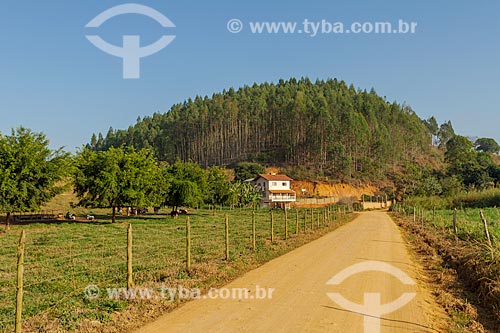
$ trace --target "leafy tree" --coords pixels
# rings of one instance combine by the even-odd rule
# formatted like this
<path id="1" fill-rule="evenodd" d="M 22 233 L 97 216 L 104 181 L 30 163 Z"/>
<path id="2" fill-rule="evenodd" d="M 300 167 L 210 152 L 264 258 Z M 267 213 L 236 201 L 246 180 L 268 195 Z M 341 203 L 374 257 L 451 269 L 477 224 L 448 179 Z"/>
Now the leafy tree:
<path id="1" fill-rule="evenodd" d="M 232 206 L 241 207 L 245 207 L 250 206 L 254 207 L 261 199 L 261 195 L 259 191 L 255 187 L 249 183 L 233 182 L 231 184 L 230 191 L 232 195 L 231 202 Z"/>
<path id="2" fill-rule="evenodd" d="M 494 139 L 490 138 L 480 138 L 475 141 L 475 149 L 478 151 L 489 153 L 493 153 L 497 154 L 500 150 L 500 146 L 499 145 Z"/>
<path id="3" fill-rule="evenodd" d="M 487 166 L 487 171 L 489 176 L 492 180 L 494 183 L 494 187 L 497 187 L 500 181 L 500 166 L 497 165 L 493 163 Z"/>
<path id="4" fill-rule="evenodd" d="M 200 189 L 197 184 L 192 181 L 186 180 L 182 180 L 174 179 L 171 184 L 168 193 L 165 203 L 170 206 L 172 206 L 173 210 L 177 210 L 181 206 L 196 206 L 202 202 L 202 195 Z"/>
<path id="5" fill-rule="evenodd" d="M 456 135 L 448 141 L 446 145 L 445 160 L 448 164 L 448 174 L 458 176 L 462 181 L 464 186 L 468 188 L 481 189 L 485 189 L 493 186 L 496 178 L 494 163 L 490 154 L 482 152 L 476 152 L 473 148 L 473 143 L 466 137 Z"/>
<path id="6" fill-rule="evenodd" d="M 450 175 L 452 176 L 446 176 L 440 179 L 440 183 L 442 188 L 442 194 L 446 196 L 453 196 L 459 193 L 463 190 L 463 184 L 461 180 L 458 176 L 454 175 Z"/>
<path id="7" fill-rule="evenodd" d="M 95 134 L 92 134 L 91 140 L 89 144 L 86 145 L 86 147 L 87 149 L 96 150 L 97 144 L 97 138 Z"/>
<path id="8" fill-rule="evenodd" d="M 243 181 L 248 179 L 252 179 L 256 177 L 260 174 L 262 174 L 266 173 L 266 172 L 265 168 L 261 165 L 257 163 L 247 162 L 241 162 L 236 165 L 234 169 L 235 175 L 235 180 L 238 181 Z"/>
<path id="9" fill-rule="evenodd" d="M 231 190 L 230 183 L 227 178 L 227 174 L 223 171 L 225 170 L 218 167 L 211 167 L 208 172 L 208 186 L 209 188 L 208 203 L 212 204 L 214 208 L 214 215 L 216 210 L 216 206 L 221 206 L 227 203 L 231 196 Z"/>
<path id="10" fill-rule="evenodd" d="M 437 134 L 438 139 L 439 143 L 439 147 L 442 148 L 446 147 L 447 144 L 449 140 L 453 138 L 455 134 L 451 121 L 447 121 L 441 125 Z"/>
<path id="11" fill-rule="evenodd" d="M 86 149 L 80 152 L 76 160 L 76 170 L 74 178 L 74 189 L 79 199 L 78 205 L 96 208 L 112 208 L 112 222 L 116 221 L 116 208 L 128 206 L 137 207 L 146 206 L 154 202 L 158 175 L 158 169 L 156 161 L 150 151 L 120 148 L 112 148 L 106 151 L 96 152 Z"/>
<path id="12" fill-rule="evenodd" d="M 71 171 L 69 155 L 61 150 L 52 151 L 48 146 L 49 142 L 43 133 L 36 133 L 22 127 L 12 131 L 10 136 L 0 135 L 0 211 L 7 213 L 6 224 L 8 229 L 12 212 L 29 212 L 37 209 L 63 190 L 60 181 Z"/>
<path id="13" fill-rule="evenodd" d="M 433 170 L 428 167 L 421 166 L 414 163 L 408 163 L 405 167 L 405 171 L 395 177 L 395 186 L 396 184 L 395 195 L 398 200 L 413 196 L 425 196 L 440 195 L 443 190 L 437 174 Z"/>
<path id="14" fill-rule="evenodd" d="M 447 141 L 446 145 L 445 160 L 449 165 L 448 169 L 451 174 L 463 175 L 466 169 L 471 167 L 467 165 L 475 162 L 473 147 L 472 142 L 467 138 L 463 136 L 455 135 Z"/>
<path id="15" fill-rule="evenodd" d="M 190 162 L 183 162 L 178 160 L 174 163 L 166 168 L 166 177 L 170 177 L 171 181 L 170 188 L 164 199 L 164 204 L 172 206 L 175 211 L 180 206 L 195 206 L 203 202 L 208 198 L 209 194 L 208 173 L 200 165 Z"/>
<path id="16" fill-rule="evenodd" d="M 438 134 L 439 128 L 438 124 L 434 116 L 432 116 L 426 120 L 425 119 L 425 123 L 431 135 L 435 135 L 434 136 Z"/>
<path id="17" fill-rule="evenodd" d="M 431 117 L 426 120 L 425 119 L 425 124 L 428 129 L 431 136 L 432 142 L 432 144 L 435 144 L 437 140 L 437 138 L 439 131 L 439 127 L 437 122 L 434 116 L 431 116 Z"/>

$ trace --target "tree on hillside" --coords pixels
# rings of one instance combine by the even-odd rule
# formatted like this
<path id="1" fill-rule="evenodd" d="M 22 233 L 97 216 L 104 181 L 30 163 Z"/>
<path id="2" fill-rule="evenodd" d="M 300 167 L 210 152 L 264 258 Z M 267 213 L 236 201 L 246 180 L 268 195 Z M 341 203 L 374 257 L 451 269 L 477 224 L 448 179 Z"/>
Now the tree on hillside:
<path id="1" fill-rule="evenodd" d="M 447 160 L 454 159 L 464 159 L 471 156 L 472 154 L 473 145 L 472 141 L 468 138 L 464 136 L 458 135 L 454 135 L 448 141 L 446 145 L 446 150 L 445 156 Z"/>
<path id="2" fill-rule="evenodd" d="M 112 221 L 115 222 L 116 216 L 116 208 L 129 206 L 136 207 L 142 207 L 152 204 L 157 204 L 154 202 L 158 173 L 158 169 L 156 161 L 150 152 L 143 150 L 138 151 L 134 149 L 112 148 L 106 151 L 97 152 L 85 149 L 79 154 L 76 160 L 76 170 L 74 178 L 75 191 L 79 199 L 78 205 L 95 208 L 112 208 Z"/>
<path id="3" fill-rule="evenodd" d="M 267 172 L 266 171 L 265 168 L 261 165 L 257 163 L 247 162 L 239 162 L 241 163 L 237 163 L 234 169 L 235 175 L 235 180 L 238 181 L 244 181 L 244 180 L 256 178 L 259 174 L 263 174 Z"/>
<path id="4" fill-rule="evenodd" d="M 447 121 L 442 124 L 441 125 L 437 134 L 438 139 L 439 143 L 439 147 L 442 148 L 446 147 L 447 144 L 449 140 L 453 138 L 455 134 L 451 121 Z"/>
<path id="5" fill-rule="evenodd" d="M 397 199 L 398 200 L 402 200 L 407 197 L 416 196 L 425 196 L 438 195 L 442 193 L 442 187 L 436 174 L 429 168 L 420 166 L 415 163 L 409 163 L 405 165 L 405 171 L 395 176 L 394 182 L 396 187 L 394 193 Z"/>
<path id="6" fill-rule="evenodd" d="M 12 131 L 10 136 L 0 135 L 0 211 L 7 213 L 6 224 L 8 230 L 12 212 L 32 212 L 61 192 L 62 186 L 58 185 L 63 178 L 68 175 L 70 169 L 69 156 L 61 150 L 54 151 L 48 148 L 48 141 L 43 133 L 35 133 L 22 127 Z"/>
<path id="7" fill-rule="evenodd" d="M 494 163 L 490 154 L 482 152 L 476 152 L 473 148 L 473 143 L 466 137 L 456 135 L 448 141 L 446 145 L 445 160 L 448 164 L 448 175 L 454 175 L 459 177 L 467 188 L 482 189 L 492 187 L 496 179 L 496 169 L 493 167 Z"/>
<path id="8" fill-rule="evenodd" d="M 439 126 L 434 116 L 431 116 L 431 117 L 426 120 L 425 119 L 425 124 L 428 129 L 431 136 L 431 140 L 433 145 L 436 144 L 438 134 L 439 130 Z"/>
<path id="9" fill-rule="evenodd" d="M 478 151 L 489 153 L 493 153 L 497 154 L 500 150 L 500 145 L 492 138 L 480 138 L 475 141 L 475 149 Z"/>
<path id="10" fill-rule="evenodd" d="M 452 174 L 463 175 L 467 164 L 471 163 L 474 159 L 473 143 L 467 138 L 463 136 L 455 135 L 447 141 L 446 145 L 445 160 L 449 165 L 449 170 Z"/>

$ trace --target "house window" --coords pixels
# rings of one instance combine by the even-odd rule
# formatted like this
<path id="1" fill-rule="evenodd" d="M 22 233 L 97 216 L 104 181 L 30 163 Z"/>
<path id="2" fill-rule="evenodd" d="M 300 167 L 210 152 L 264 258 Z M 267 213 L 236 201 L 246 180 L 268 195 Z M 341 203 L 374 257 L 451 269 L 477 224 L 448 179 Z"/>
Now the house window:
<path id="1" fill-rule="evenodd" d="M 272 186 L 277 186 L 277 182 L 272 182 Z"/>
<path id="2" fill-rule="evenodd" d="M 286 187 L 287 185 L 286 181 L 285 183 L 284 181 L 282 184 L 283 187 Z"/>

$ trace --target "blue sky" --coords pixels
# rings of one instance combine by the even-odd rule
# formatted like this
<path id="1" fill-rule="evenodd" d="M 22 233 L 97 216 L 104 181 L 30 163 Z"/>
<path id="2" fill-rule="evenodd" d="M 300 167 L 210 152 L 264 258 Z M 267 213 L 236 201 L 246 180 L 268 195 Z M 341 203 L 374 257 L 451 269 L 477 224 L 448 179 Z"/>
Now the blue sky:
<path id="1" fill-rule="evenodd" d="M 373 88 L 388 100 L 408 103 L 422 117 L 436 116 L 440 123 L 450 119 L 458 133 L 470 136 L 492 137 L 500 142 L 500 110 L 498 99 L 500 92 L 500 1 L 383 1 L 377 0 L 355 1 L 314 0 L 304 1 L 204 1 L 184 0 L 134 1 L 157 9 L 175 23 L 176 28 L 166 29 L 147 17 L 136 15 L 124 15 L 111 19 L 97 29 L 84 28 L 87 23 L 104 10 L 129 1 L 101 0 L 3 0 L 0 5 L 0 131 L 4 133 L 20 125 L 47 133 L 53 148 L 64 146 L 72 152 L 89 140 L 92 133 L 127 127 L 135 122 L 137 117 L 166 111 L 174 104 L 196 95 L 210 95 L 228 87 L 306 76 L 312 79 L 338 78 L 364 89 Z M 400 19 L 419 23 L 415 34 L 318 35 L 314 38 L 303 34 L 256 35 L 249 32 L 248 21 L 302 21 L 306 18 L 311 21 L 343 22 L 347 25 L 356 21 L 389 21 L 395 23 Z M 177 38 L 161 52 L 141 60 L 141 77 L 137 80 L 123 80 L 122 75 L 122 61 L 99 50 L 86 40 L 85 34 L 97 34 L 110 43 L 121 45 L 122 35 L 141 35 L 142 45 L 151 44 L 166 32 Z M 227 32 L 226 22 L 234 18 L 240 19 L 245 27 L 240 34 Z"/>

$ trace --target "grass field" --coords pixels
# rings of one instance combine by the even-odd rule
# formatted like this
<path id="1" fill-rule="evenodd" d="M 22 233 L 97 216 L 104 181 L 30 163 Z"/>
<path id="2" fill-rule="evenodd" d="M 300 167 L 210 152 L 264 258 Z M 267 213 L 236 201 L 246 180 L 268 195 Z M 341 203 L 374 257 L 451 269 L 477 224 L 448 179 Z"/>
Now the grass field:
<path id="1" fill-rule="evenodd" d="M 496 244 L 500 238 L 500 209 L 493 207 L 488 208 L 469 208 L 457 209 L 457 234 L 460 239 L 475 242 L 475 241 L 484 242 L 485 238 L 484 226 L 480 217 L 480 211 L 482 211 L 487 222 L 489 233 L 493 243 Z M 417 208 L 416 209 L 416 220 L 419 221 L 423 213 L 425 223 L 430 223 L 435 227 L 449 234 L 449 238 L 454 237 L 453 226 L 453 215 L 454 213 L 452 209 L 434 210 L 428 210 Z M 405 213 L 412 218 L 414 206 L 405 206 Z M 400 206 L 401 210 L 404 207 Z"/>
<path id="2" fill-rule="evenodd" d="M 144 287 L 177 286 L 195 287 L 205 290 L 210 287 L 220 285 L 241 273 L 288 251 L 335 228 L 351 218 L 352 214 L 339 218 L 339 214 L 331 215 L 331 222 L 325 221 L 320 210 L 315 210 L 313 224 L 311 220 L 310 210 L 291 210 L 288 214 L 289 239 L 285 241 L 284 213 L 280 210 L 273 210 L 275 242 L 270 243 L 270 210 L 255 211 L 256 229 L 256 250 L 252 251 L 252 210 L 231 210 L 219 211 L 215 217 L 210 210 L 199 210 L 190 214 L 192 247 L 192 268 L 187 272 L 185 265 L 186 215 L 174 220 L 164 214 L 133 217 L 120 217 L 117 223 L 112 224 L 107 216 L 97 216 L 97 222 L 67 222 L 47 224 L 13 225 L 8 233 L 0 233 L 0 332 L 11 331 L 14 323 L 16 284 L 16 257 L 17 245 L 21 228 L 26 231 L 23 316 L 25 330 L 38 332 L 64 330 L 107 331 L 106 325 L 116 327 L 108 331 L 117 331 L 115 320 L 117 310 L 125 310 L 139 316 L 141 312 L 157 309 L 170 309 L 178 303 L 160 304 L 165 301 L 150 300 L 139 304 L 122 300 L 112 300 L 102 296 L 95 300 L 87 300 L 83 294 L 87 285 L 96 285 L 101 289 L 126 286 L 127 226 L 132 223 L 133 239 L 133 274 L 135 285 Z M 225 213 L 229 217 L 230 261 L 225 261 Z M 300 233 L 295 235 L 297 213 Z M 128 323 L 121 323 L 124 328 Z"/>

